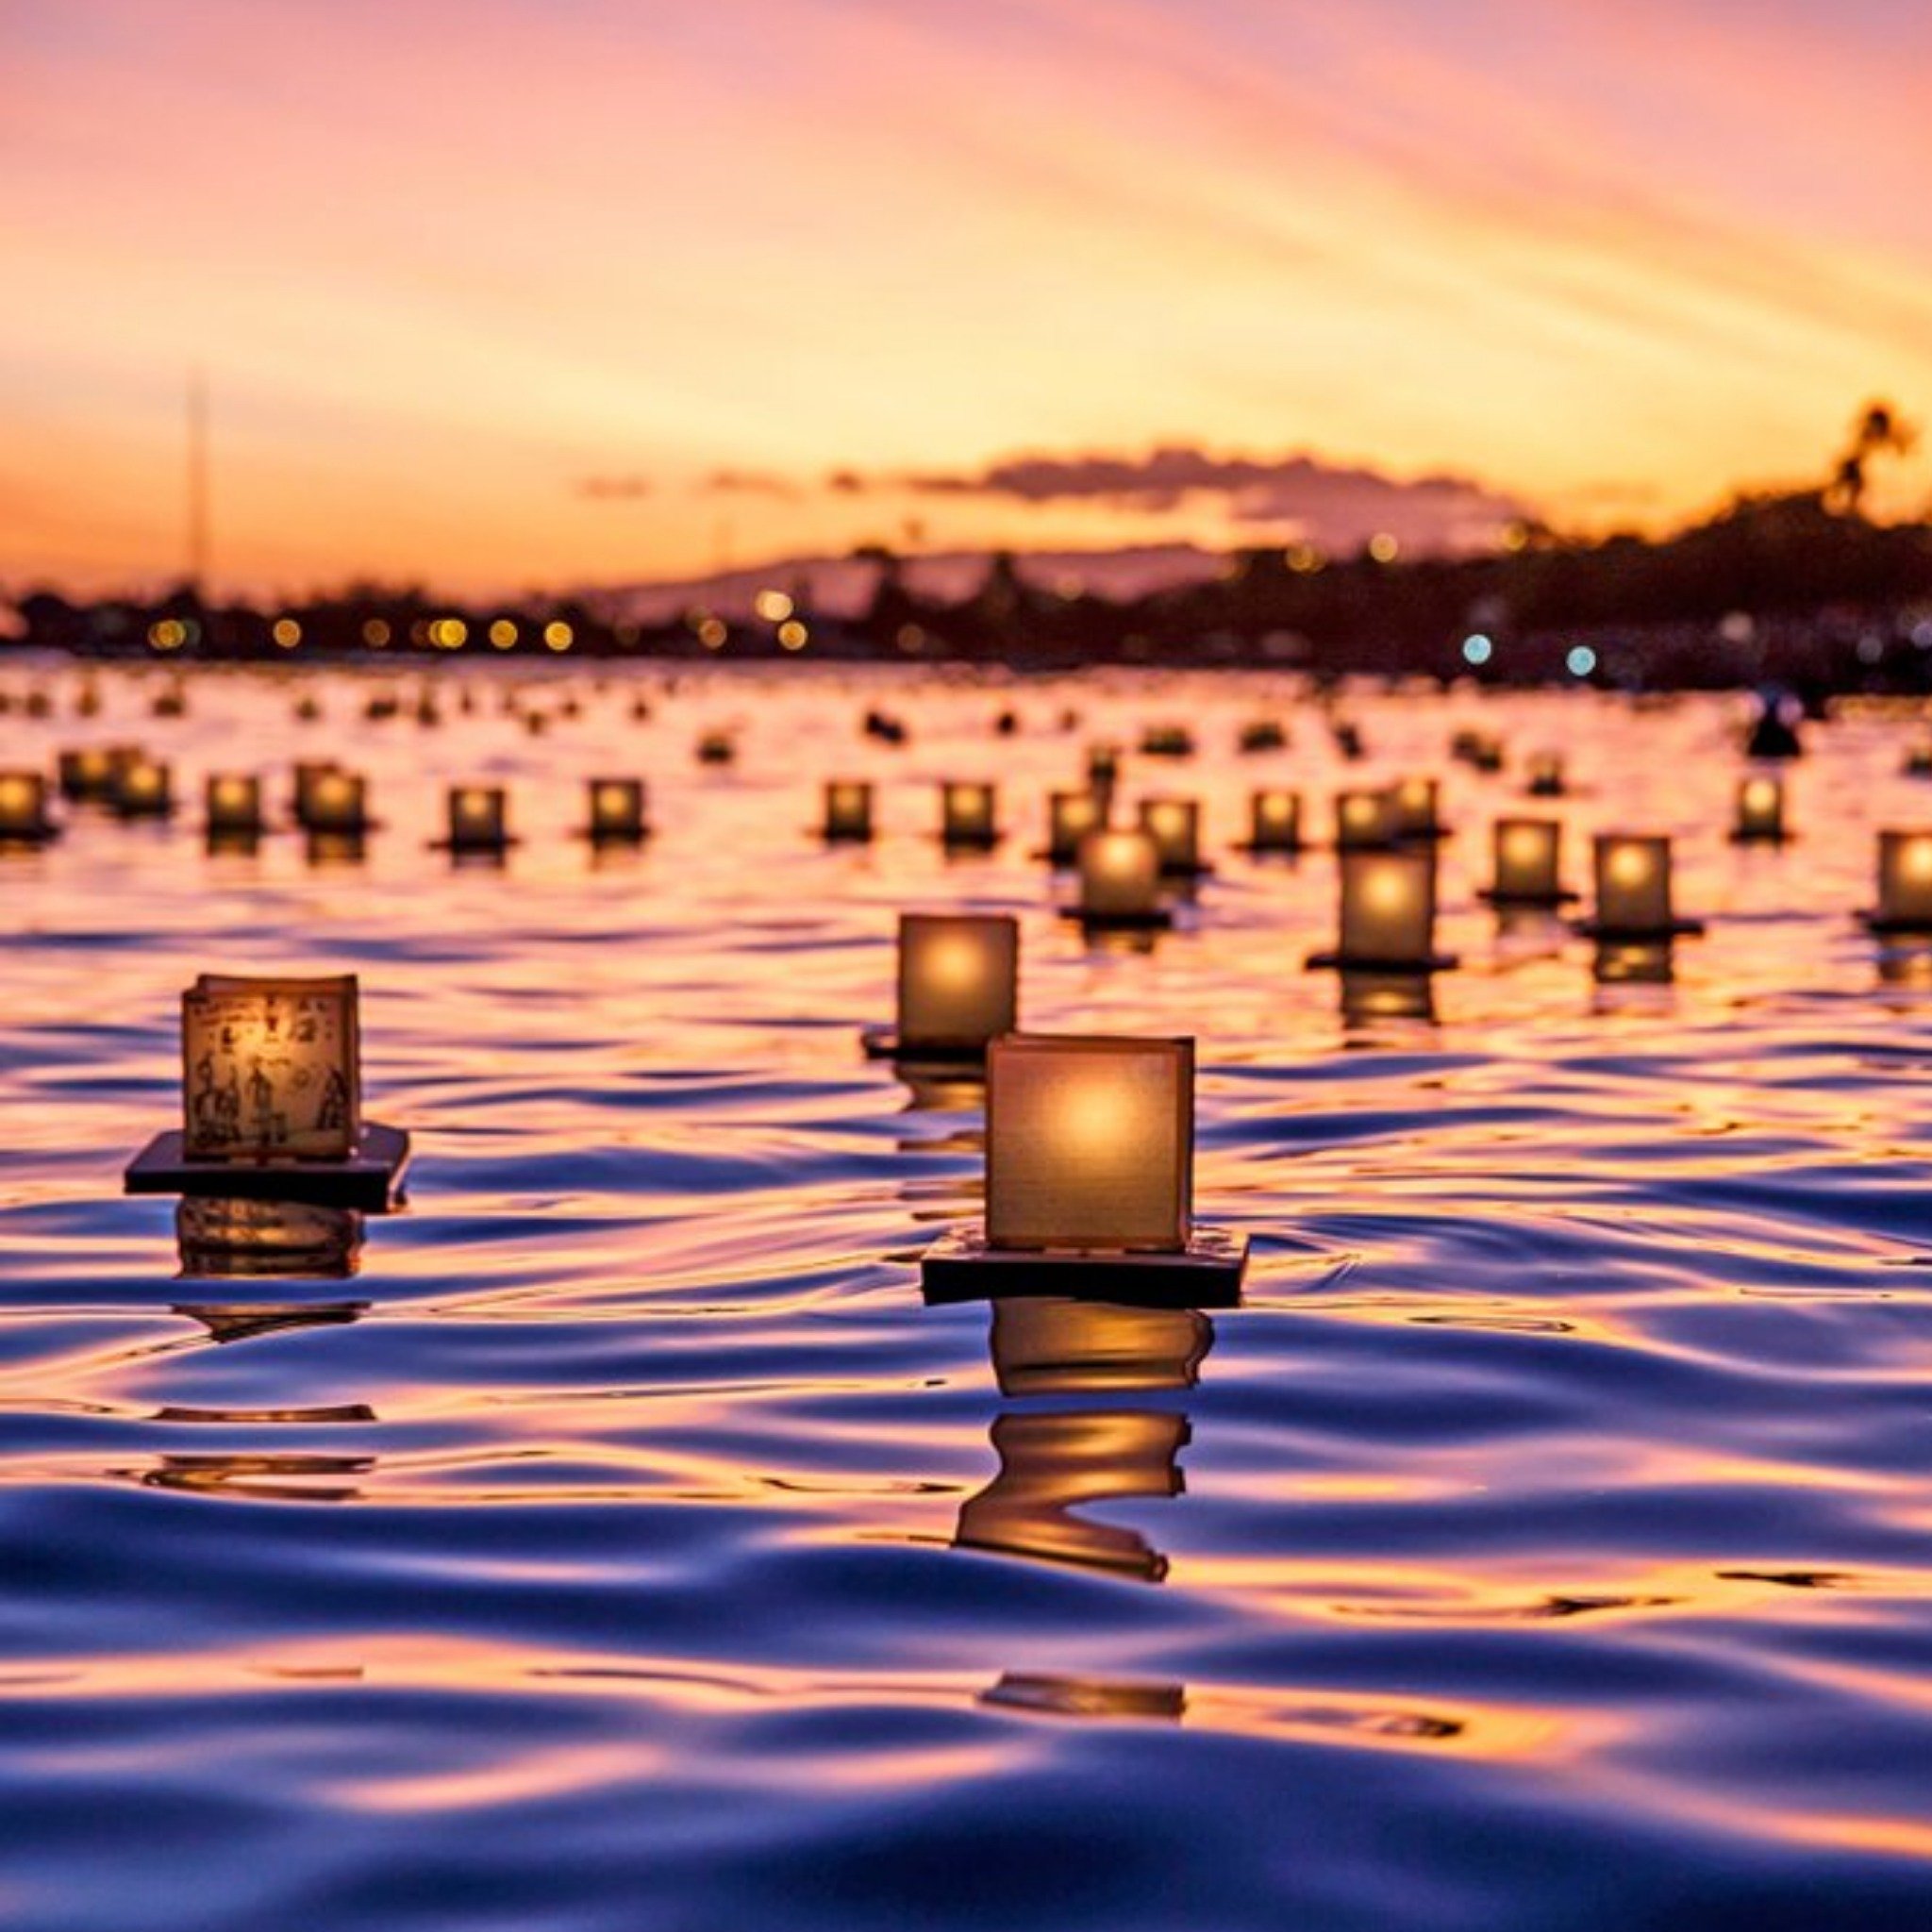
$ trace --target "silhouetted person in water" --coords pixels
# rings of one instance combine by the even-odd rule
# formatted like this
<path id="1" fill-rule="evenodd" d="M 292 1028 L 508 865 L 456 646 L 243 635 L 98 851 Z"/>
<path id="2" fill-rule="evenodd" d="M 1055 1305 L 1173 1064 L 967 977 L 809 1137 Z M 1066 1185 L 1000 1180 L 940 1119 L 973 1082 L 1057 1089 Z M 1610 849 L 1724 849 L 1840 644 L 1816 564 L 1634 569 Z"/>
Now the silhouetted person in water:
<path id="1" fill-rule="evenodd" d="M 1780 759 L 1801 756 L 1802 746 L 1796 731 L 1796 721 L 1803 711 L 1799 699 L 1780 686 L 1762 686 L 1756 694 L 1759 712 L 1746 739 L 1746 756 L 1755 758 Z"/>

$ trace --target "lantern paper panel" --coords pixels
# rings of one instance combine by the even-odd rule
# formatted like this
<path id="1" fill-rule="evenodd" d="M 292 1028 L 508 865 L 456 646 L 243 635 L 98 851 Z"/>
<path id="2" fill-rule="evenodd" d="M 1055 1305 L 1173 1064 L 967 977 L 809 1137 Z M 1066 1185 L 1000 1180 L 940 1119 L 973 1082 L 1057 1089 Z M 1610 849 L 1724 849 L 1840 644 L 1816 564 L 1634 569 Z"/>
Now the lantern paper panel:
<path id="1" fill-rule="evenodd" d="M 1776 776 L 1757 774 L 1741 779 L 1738 788 L 1736 810 L 1736 833 L 1740 839 L 1782 840 L 1785 830 L 1785 803 L 1783 783 Z"/>
<path id="2" fill-rule="evenodd" d="M 1593 841 L 1597 925 L 1606 931 L 1639 933 L 1663 931 L 1674 924 L 1671 880 L 1671 841 L 1668 836 L 1599 835 Z"/>
<path id="3" fill-rule="evenodd" d="M 1885 830 L 1878 837 L 1878 916 L 1881 921 L 1904 926 L 1922 926 L 1932 930 L 1932 831 Z"/>
<path id="4" fill-rule="evenodd" d="M 1438 874 L 1432 851 L 1367 851 L 1345 853 L 1341 856 L 1339 954 L 1345 960 L 1403 965 L 1425 963 L 1433 955 Z"/>
<path id="5" fill-rule="evenodd" d="M 634 838 L 641 836 L 644 827 L 645 790 L 642 781 L 632 778 L 596 778 L 588 782 L 590 829 L 593 836 L 610 838 Z"/>
<path id="6" fill-rule="evenodd" d="M 1159 861 L 1157 844 L 1144 831 L 1105 830 L 1089 834 L 1079 844 L 1080 911 L 1091 918 L 1150 918 L 1158 910 Z"/>
<path id="7" fill-rule="evenodd" d="M 209 774 L 205 784 L 205 812 L 208 830 L 252 831 L 259 829 L 261 819 L 260 782 L 255 775 L 239 774 Z"/>
<path id="8" fill-rule="evenodd" d="M 1398 782 L 1386 793 L 1389 828 L 1393 836 L 1405 838 L 1434 835 L 1440 828 L 1438 780 L 1425 777 L 1409 777 Z"/>
<path id="9" fill-rule="evenodd" d="M 1016 1027 L 1019 924 L 1011 915 L 906 915 L 900 918 L 898 941 L 897 1029 L 900 1047 L 975 1047 Z"/>
<path id="10" fill-rule="evenodd" d="M 0 838 L 39 833 L 46 827 L 48 787 L 44 775 L 38 771 L 0 771 Z"/>
<path id="11" fill-rule="evenodd" d="M 1507 818 L 1496 821 L 1493 829 L 1493 894 L 1498 898 L 1553 901 L 1560 897 L 1560 823 L 1555 819 Z"/>
<path id="12" fill-rule="evenodd" d="M 358 985 L 354 976 L 277 979 L 203 975 L 182 998 L 184 1154 L 193 1160 L 291 1158 L 344 1161 L 356 1153 L 360 1138 Z"/>
<path id="13" fill-rule="evenodd" d="M 824 784 L 823 833 L 828 839 L 866 840 L 872 838 L 874 789 L 868 781 L 832 780 Z"/>
<path id="14" fill-rule="evenodd" d="M 1091 791 L 1053 791 L 1049 795 L 1048 856 L 1057 863 L 1071 864 L 1076 859 L 1080 841 L 1088 833 L 1104 828 L 1107 813 L 1102 800 Z"/>
<path id="15" fill-rule="evenodd" d="M 460 786 L 450 788 L 447 802 L 450 843 L 459 847 L 493 847 L 507 842 L 507 793 L 502 787 Z"/>
<path id="16" fill-rule="evenodd" d="M 952 843 L 986 843 L 996 838 L 996 788 L 989 782 L 945 782 L 941 790 L 942 839 Z"/>
<path id="17" fill-rule="evenodd" d="M 1193 1108 L 1193 1042 L 1187 1040 L 1009 1036 L 991 1042 L 988 1062 L 986 1239 L 991 1248 L 1177 1252 L 1187 1247 L 1191 1223 Z"/>
<path id="18" fill-rule="evenodd" d="M 1251 845 L 1257 850 L 1293 850 L 1300 845 L 1300 795 L 1295 791 L 1277 790 L 1257 790 L 1252 793 L 1250 802 Z"/>
<path id="19" fill-rule="evenodd" d="M 1171 874 L 1199 871 L 1199 804 L 1193 799 L 1160 797 L 1141 801 L 1138 814 L 1140 826 L 1155 841 L 1160 870 Z"/>
<path id="20" fill-rule="evenodd" d="M 1371 847 L 1388 843 L 1393 835 L 1393 814 L 1388 793 L 1376 791 L 1356 790 L 1338 792 L 1335 803 L 1336 842 L 1341 849 Z"/>

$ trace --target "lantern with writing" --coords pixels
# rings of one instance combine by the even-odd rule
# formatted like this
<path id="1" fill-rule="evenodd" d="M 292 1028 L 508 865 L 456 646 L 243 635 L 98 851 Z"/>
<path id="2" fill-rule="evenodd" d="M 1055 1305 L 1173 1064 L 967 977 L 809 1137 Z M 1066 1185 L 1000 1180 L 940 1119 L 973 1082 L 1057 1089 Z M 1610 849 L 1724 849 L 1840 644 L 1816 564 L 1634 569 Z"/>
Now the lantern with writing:
<path id="1" fill-rule="evenodd" d="M 408 1136 L 362 1120 L 358 984 L 354 976 L 269 978 L 203 974 L 181 998 L 182 1127 L 158 1137 L 126 1173 L 129 1192 L 173 1191 L 326 1202 L 382 1209 L 408 1157 Z"/>

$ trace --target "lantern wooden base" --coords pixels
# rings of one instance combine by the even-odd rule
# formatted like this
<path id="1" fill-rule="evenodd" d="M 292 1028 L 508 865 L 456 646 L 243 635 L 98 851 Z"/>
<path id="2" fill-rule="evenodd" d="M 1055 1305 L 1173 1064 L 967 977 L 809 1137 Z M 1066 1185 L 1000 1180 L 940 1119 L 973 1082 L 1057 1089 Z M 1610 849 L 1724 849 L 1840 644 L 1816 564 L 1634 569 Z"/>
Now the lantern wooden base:
<path id="1" fill-rule="evenodd" d="M 1758 831 L 1733 828 L 1728 835 L 1729 842 L 1740 845 L 1760 844 L 1780 846 L 1795 841 L 1798 835 L 1790 830 Z"/>
<path id="2" fill-rule="evenodd" d="M 874 828 L 856 829 L 841 829 L 820 825 L 810 828 L 809 836 L 826 845 L 848 844 L 868 844 L 874 842 L 875 836 Z"/>
<path id="3" fill-rule="evenodd" d="M 1215 868 L 1210 862 L 1200 860 L 1191 864 L 1162 864 L 1158 870 L 1158 877 L 1165 882 L 1200 880 L 1213 875 Z"/>
<path id="4" fill-rule="evenodd" d="M 641 825 L 636 828 L 602 828 L 587 825 L 575 828 L 572 837 L 596 846 L 639 846 L 647 842 L 653 836 L 653 826 Z"/>
<path id="5" fill-rule="evenodd" d="M 911 1068 L 942 1070 L 983 1069 L 986 1059 L 986 1041 L 945 1043 L 905 1041 L 894 1028 L 873 1027 L 862 1030 L 861 1041 L 867 1059 L 895 1062 Z"/>
<path id="6" fill-rule="evenodd" d="M 1484 889 L 1475 895 L 1482 902 L 1503 910 L 1550 908 L 1576 902 L 1580 895 L 1576 891 L 1565 889 L 1544 893 L 1501 891 L 1493 889 Z"/>
<path id="7" fill-rule="evenodd" d="M 496 839 L 441 839 L 428 841 L 428 849 L 444 852 L 456 857 L 495 857 L 504 855 L 523 842 L 520 837 L 507 835 Z"/>
<path id="8" fill-rule="evenodd" d="M 1920 919 L 1887 917 L 1872 909 L 1857 914 L 1859 924 L 1875 936 L 1893 936 L 1913 939 L 1932 939 L 1932 917 Z"/>
<path id="9" fill-rule="evenodd" d="M 1158 931 L 1171 929 L 1174 923 L 1172 909 L 1162 908 L 1141 913 L 1091 913 L 1075 905 L 1058 908 L 1060 918 L 1078 924 L 1089 932 L 1124 931 Z"/>
<path id="10" fill-rule="evenodd" d="M 183 1131 L 172 1128 L 156 1136 L 125 1172 L 125 1191 L 130 1194 L 178 1193 L 286 1201 L 384 1212 L 395 1204 L 411 1150 L 408 1132 L 371 1122 L 364 1124 L 360 1151 L 343 1161 L 187 1159 L 183 1153 Z"/>
<path id="11" fill-rule="evenodd" d="M 1249 1252 L 1247 1236 L 1197 1225 L 1185 1250 L 1158 1253 L 1081 1250 L 1016 1250 L 989 1248 L 978 1224 L 952 1229 L 924 1254 L 921 1263 L 922 1292 L 928 1306 L 1023 1296 L 1058 1296 L 1140 1306 L 1197 1308 L 1238 1307 Z"/>
<path id="12" fill-rule="evenodd" d="M 1385 959 L 1329 951 L 1309 956 L 1305 962 L 1305 970 L 1379 974 L 1425 974 L 1457 969 L 1460 964 L 1459 956 L 1435 954 L 1419 958 Z"/>
<path id="13" fill-rule="evenodd" d="M 1580 936 L 1598 941 L 1638 944 L 1663 942 L 1678 937 L 1693 937 L 1705 934 L 1706 926 L 1703 921 L 1679 917 L 1660 925 L 1638 928 L 1607 925 L 1594 919 L 1574 922 L 1574 930 Z"/>
<path id="14" fill-rule="evenodd" d="M 1235 841 L 1231 849 L 1243 856 L 1253 858 L 1295 858 L 1314 849 L 1310 842 L 1304 841 L 1274 842 L 1243 841 Z"/>
<path id="15" fill-rule="evenodd" d="M 36 848 L 52 843 L 60 838 L 63 827 L 48 823 L 29 827 L 9 828 L 0 832 L 0 849 L 14 848 Z"/>
<path id="16" fill-rule="evenodd" d="M 951 852 L 981 853 L 994 850 L 1004 841 L 1005 834 L 997 831 L 979 834 L 940 834 L 939 841 L 944 850 Z"/>

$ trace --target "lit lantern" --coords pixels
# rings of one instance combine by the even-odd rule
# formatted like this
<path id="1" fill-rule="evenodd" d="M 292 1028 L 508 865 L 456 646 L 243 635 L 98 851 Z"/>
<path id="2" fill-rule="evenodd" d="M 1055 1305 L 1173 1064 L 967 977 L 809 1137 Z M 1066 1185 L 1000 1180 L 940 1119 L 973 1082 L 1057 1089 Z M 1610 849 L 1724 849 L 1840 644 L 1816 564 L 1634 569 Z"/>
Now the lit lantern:
<path id="1" fill-rule="evenodd" d="M 1090 833 L 1079 843 L 1077 855 L 1080 892 L 1076 911 L 1081 919 L 1092 924 L 1166 924 L 1170 919 L 1159 900 L 1159 858 L 1155 841 L 1144 831 L 1105 828 Z"/>
<path id="2" fill-rule="evenodd" d="M 1293 791 L 1257 790 L 1250 795 L 1250 851 L 1254 853 L 1294 853 L 1301 847 L 1300 794 Z"/>
<path id="3" fill-rule="evenodd" d="M 1091 746 L 1087 758 L 1089 788 L 1104 796 L 1110 791 L 1118 777 L 1121 758 L 1119 746 L 1104 743 Z"/>
<path id="4" fill-rule="evenodd" d="M 125 818 L 168 817 L 174 810 L 171 770 L 165 763 L 139 755 L 120 766 L 114 774 L 110 801 L 116 813 Z"/>
<path id="5" fill-rule="evenodd" d="M 989 1051 L 986 1237 L 991 1248 L 1181 1252 L 1187 1247 L 1191 1225 L 1194 1051 L 1191 1041 L 1012 1036 L 993 1042 Z"/>
<path id="6" fill-rule="evenodd" d="M 1102 799 L 1091 791 L 1055 791 L 1049 793 L 1049 826 L 1046 858 L 1054 865 L 1070 866 L 1076 862 L 1079 844 L 1088 833 L 1104 827 L 1108 811 Z"/>
<path id="7" fill-rule="evenodd" d="M 1385 972 L 1427 973 L 1452 966 L 1454 959 L 1436 953 L 1434 945 L 1438 873 L 1432 850 L 1345 852 L 1340 856 L 1340 941 L 1334 952 L 1316 956 L 1307 962 L 1313 968 L 1369 969 Z"/>
<path id="8" fill-rule="evenodd" d="M 448 835 L 444 843 L 454 853 L 491 853 L 503 851 L 511 841 L 507 829 L 507 793 L 503 787 L 457 786 L 449 788 L 447 798 Z"/>
<path id="9" fill-rule="evenodd" d="M 1774 775 L 1760 774 L 1744 777 L 1738 786 L 1733 839 L 1740 842 L 1782 842 L 1787 837 L 1785 818 L 1785 794 L 1783 781 Z"/>
<path id="10" fill-rule="evenodd" d="M 366 780 L 362 775 L 330 764 L 321 766 L 298 765 L 295 810 L 298 824 L 310 833 L 355 834 L 369 830 Z"/>
<path id="11" fill-rule="evenodd" d="M 1141 801 L 1138 814 L 1140 825 L 1155 841 L 1160 872 L 1166 876 L 1193 876 L 1205 871 L 1199 853 L 1200 808 L 1196 800 L 1174 797 L 1158 797 Z"/>
<path id="12" fill-rule="evenodd" d="M 182 998 L 184 1155 L 197 1160 L 346 1159 L 358 1145 L 360 1124 L 358 990 L 354 976 L 308 980 L 250 979 L 203 975 Z"/>
<path id="13" fill-rule="evenodd" d="M 829 842 L 868 842 L 874 836 L 873 811 L 874 789 L 869 782 L 834 779 L 824 786 L 824 816 L 821 834 Z"/>
<path id="14" fill-rule="evenodd" d="M 1141 741 L 1141 750 L 1144 756 L 1179 758 L 1191 757 L 1195 749 L 1191 734 L 1184 725 L 1166 724 L 1148 727 L 1143 733 Z"/>
<path id="15" fill-rule="evenodd" d="M 358 984 L 353 975 L 318 978 L 258 978 L 203 974 L 181 998 L 182 1128 L 159 1136 L 126 1172 L 129 1192 L 165 1191 L 324 1202 L 351 1207 L 386 1208 L 408 1153 L 408 1135 L 363 1120 L 361 1113 Z"/>
<path id="16" fill-rule="evenodd" d="M 947 782 L 941 788 L 941 839 L 946 845 L 988 848 L 998 842 L 996 816 L 996 788 L 989 782 Z"/>
<path id="17" fill-rule="evenodd" d="M 206 830 L 212 835 L 240 835 L 251 837 L 262 830 L 260 782 L 254 774 L 209 774 L 205 782 Z"/>
<path id="18" fill-rule="evenodd" d="M 38 771 L 0 770 L 0 842 L 42 843 L 56 836 L 58 829 L 48 818 L 48 782 L 42 774 Z"/>
<path id="19" fill-rule="evenodd" d="M 1442 831 L 1439 816 L 1439 783 L 1433 778 L 1412 776 L 1400 781 L 1387 792 L 1390 833 L 1397 839 L 1433 839 Z"/>
<path id="20" fill-rule="evenodd" d="M 1875 929 L 1902 932 L 1932 932 L 1932 831 L 1885 830 L 1878 834 L 1877 875 L 1878 906 L 1868 921 Z"/>
<path id="21" fill-rule="evenodd" d="M 1566 789 L 1564 759 L 1559 754 L 1545 752 L 1531 756 L 1527 764 L 1527 791 L 1533 796 L 1561 796 Z"/>
<path id="22" fill-rule="evenodd" d="M 109 748 L 96 746 L 60 752 L 58 758 L 58 783 L 62 795 L 72 803 L 105 800 L 110 791 L 113 774 L 112 757 Z"/>
<path id="23" fill-rule="evenodd" d="M 1697 923 L 1675 917 L 1673 905 L 1671 840 L 1665 836 L 1600 835 L 1594 840 L 1595 917 L 1586 929 L 1604 939 L 1655 939 L 1701 930 Z"/>
<path id="24" fill-rule="evenodd" d="M 991 1039 L 1013 1030 L 1017 1023 L 1019 932 L 1017 921 L 1009 915 L 904 914 L 898 923 L 896 1026 L 892 1034 L 868 1037 L 869 1051 L 917 1059 L 978 1060 Z"/>
<path id="25" fill-rule="evenodd" d="M 1169 1300 L 1198 1307 L 1214 1291 L 1238 1291 L 1247 1243 L 1194 1227 L 1191 1217 L 1195 1050 L 1188 1039 L 1085 1038 L 1008 1034 L 989 1043 L 985 1232 L 954 1233 L 926 1256 L 922 1271 L 930 1299 L 987 1293 L 1002 1273 L 1035 1292 L 1100 1291 L 1116 1300 Z"/>
<path id="26" fill-rule="evenodd" d="M 714 731 L 707 733 L 699 739 L 695 755 L 700 763 L 713 765 L 729 765 L 736 758 L 736 741 L 728 732 Z"/>
<path id="27" fill-rule="evenodd" d="M 1493 824 L 1493 883 L 1486 896 L 1494 903 L 1506 906 L 1556 905 L 1568 897 L 1560 884 L 1561 823 L 1556 819 L 1502 818 Z"/>
<path id="28" fill-rule="evenodd" d="M 646 793 L 643 782 L 634 778 L 598 778 L 588 781 L 587 797 L 589 820 L 585 834 L 592 841 L 616 844 L 640 842 L 648 835 L 645 822 Z"/>
<path id="29" fill-rule="evenodd" d="M 1344 850 L 1378 847 L 1388 844 L 1393 836 L 1394 816 L 1388 792 L 1359 789 L 1340 791 L 1335 798 L 1336 845 Z"/>

